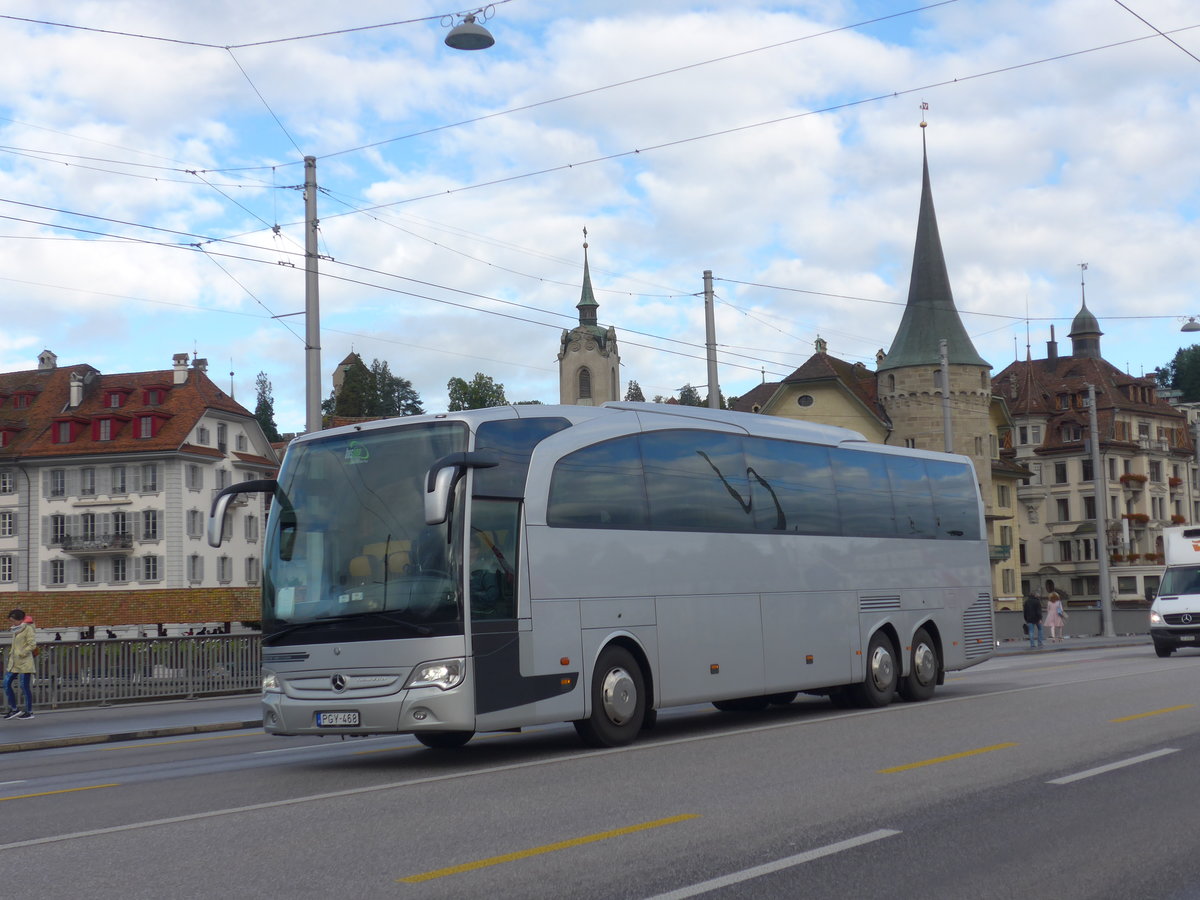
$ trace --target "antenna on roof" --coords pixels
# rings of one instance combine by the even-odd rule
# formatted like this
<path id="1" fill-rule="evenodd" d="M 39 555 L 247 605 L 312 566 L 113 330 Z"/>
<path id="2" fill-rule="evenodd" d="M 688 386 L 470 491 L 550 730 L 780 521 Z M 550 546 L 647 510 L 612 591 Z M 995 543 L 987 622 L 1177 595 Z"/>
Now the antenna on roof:
<path id="1" fill-rule="evenodd" d="M 233 370 L 233 361 L 231 357 L 231 370 L 229 374 L 231 381 L 230 398 L 235 400 L 234 393 L 234 377 L 235 373 Z"/>

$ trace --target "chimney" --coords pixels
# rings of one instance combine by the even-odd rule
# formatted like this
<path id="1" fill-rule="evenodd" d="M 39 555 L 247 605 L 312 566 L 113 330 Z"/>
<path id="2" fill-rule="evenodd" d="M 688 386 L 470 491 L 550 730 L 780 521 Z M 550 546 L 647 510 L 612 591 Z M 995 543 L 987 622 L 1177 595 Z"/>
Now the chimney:
<path id="1" fill-rule="evenodd" d="M 207 373 L 207 358 L 195 358 L 192 364 L 194 369 L 202 373 Z"/>
<path id="2" fill-rule="evenodd" d="M 1047 343 L 1047 360 L 1054 361 L 1058 359 L 1057 344 L 1055 337 L 1054 325 L 1052 323 L 1051 328 L 1051 335 L 1050 339 Z"/>
<path id="3" fill-rule="evenodd" d="M 72 372 L 69 377 L 69 408 L 76 408 L 81 405 L 83 398 L 84 381 L 83 376 L 80 372 Z"/>
<path id="4" fill-rule="evenodd" d="M 188 359 L 188 355 L 185 351 L 184 353 L 177 353 L 173 355 L 173 367 L 174 371 L 173 384 L 180 384 L 185 383 L 187 378 Z"/>

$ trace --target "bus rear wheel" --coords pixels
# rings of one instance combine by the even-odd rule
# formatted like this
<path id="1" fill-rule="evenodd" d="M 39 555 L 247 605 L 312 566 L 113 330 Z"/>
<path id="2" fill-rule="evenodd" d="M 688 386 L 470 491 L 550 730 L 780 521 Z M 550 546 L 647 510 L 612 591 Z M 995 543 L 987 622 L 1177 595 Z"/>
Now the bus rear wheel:
<path id="1" fill-rule="evenodd" d="M 940 665 L 936 648 L 927 631 L 922 628 L 917 631 L 913 639 L 910 662 L 910 674 L 900 680 L 899 691 L 904 699 L 911 702 L 926 700 L 933 696 L 937 682 Z"/>
<path id="2" fill-rule="evenodd" d="M 896 692 L 898 679 L 898 668 L 895 650 L 889 638 L 884 633 L 877 633 L 871 637 L 866 658 L 866 673 L 863 681 L 852 688 L 851 693 L 857 706 L 865 708 L 876 708 L 888 705 Z"/>
<path id="3" fill-rule="evenodd" d="M 609 646 L 601 652 L 593 673 L 591 689 L 591 715 L 573 723 L 579 736 L 590 746 L 601 747 L 621 746 L 633 742 L 644 723 L 646 702 L 644 676 L 637 662 L 629 651 L 619 646 Z"/>
<path id="4" fill-rule="evenodd" d="M 419 742 L 430 749 L 457 749 L 466 745 L 474 737 L 474 732 L 468 731 L 447 731 L 445 732 L 421 732 L 414 735 Z"/>

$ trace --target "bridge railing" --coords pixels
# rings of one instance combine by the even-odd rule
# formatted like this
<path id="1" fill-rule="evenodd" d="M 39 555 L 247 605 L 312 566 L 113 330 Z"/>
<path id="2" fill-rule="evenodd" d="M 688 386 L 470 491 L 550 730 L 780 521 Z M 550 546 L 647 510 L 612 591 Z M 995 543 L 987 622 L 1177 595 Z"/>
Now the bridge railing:
<path id="1" fill-rule="evenodd" d="M 35 706 L 43 709 L 82 706 L 98 706 L 141 700 L 179 699 L 259 691 L 261 683 L 260 665 L 261 661 L 260 637 L 257 633 L 184 637 L 40 642 L 33 688 Z M 6 657 L 10 648 L 2 648 Z"/>

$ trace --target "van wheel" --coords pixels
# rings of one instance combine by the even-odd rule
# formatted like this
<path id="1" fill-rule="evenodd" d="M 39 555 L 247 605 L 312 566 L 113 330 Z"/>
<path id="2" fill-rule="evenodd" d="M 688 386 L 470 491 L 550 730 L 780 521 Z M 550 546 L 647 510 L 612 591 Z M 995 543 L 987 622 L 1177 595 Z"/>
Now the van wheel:
<path id="1" fill-rule="evenodd" d="M 897 657 L 892 643 L 885 634 L 878 632 L 871 638 L 866 657 L 866 672 L 863 682 L 851 687 L 851 695 L 858 706 L 866 708 L 876 708 L 888 705 L 897 689 L 898 675 Z"/>
<path id="2" fill-rule="evenodd" d="M 918 630 L 913 639 L 910 663 L 910 674 L 902 679 L 899 686 L 899 692 L 904 699 L 911 702 L 926 700 L 933 696 L 938 678 L 939 662 L 937 649 L 924 628 Z"/>
<path id="3" fill-rule="evenodd" d="M 591 714 L 585 719 L 576 720 L 573 724 L 583 741 L 593 747 L 614 747 L 632 743 L 644 723 L 646 699 L 643 674 L 632 654 L 621 646 L 610 646 L 600 653 L 592 678 L 591 693 Z"/>

